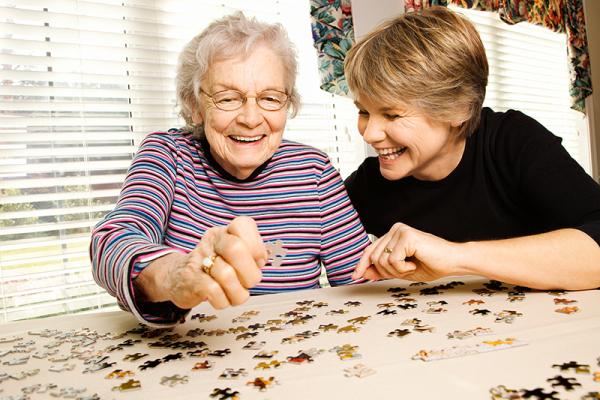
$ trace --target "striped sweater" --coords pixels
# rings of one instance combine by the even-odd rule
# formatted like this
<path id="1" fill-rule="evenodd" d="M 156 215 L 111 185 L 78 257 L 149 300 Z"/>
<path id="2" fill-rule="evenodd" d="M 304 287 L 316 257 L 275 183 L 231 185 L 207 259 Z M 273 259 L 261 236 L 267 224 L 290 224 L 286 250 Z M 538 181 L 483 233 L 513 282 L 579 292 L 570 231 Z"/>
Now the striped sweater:
<path id="1" fill-rule="evenodd" d="M 173 129 L 168 132 L 152 133 L 145 138 L 130 167 L 117 204 L 93 230 L 90 251 L 94 280 L 116 298 L 121 308 L 132 312 L 143 322 L 155 325 L 170 325 L 181 319 L 190 310 L 181 310 L 170 302 L 156 303 L 137 302 L 132 282 L 151 261 L 174 251 L 189 252 L 195 247 L 209 227 L 228 225 L 236 216 L 251 216 L 256 222 L 264 242 L 281 241 L 287 253 L 279 265 L 268 262 L 262 270 L 262 281 L 249 291 L 252 295 L 318 287 L 322 263 L 332 286 L 351 283 L 351 275 L 369 241 L 357 215 L 349 200 L 339 175 L 323 152 L 308 146 L 284 140 L 274 155 L 247 179 L 241 180 L 231 176 L 216 163 L 210 154 L 208 142 L 196 140 L 189 133 Z"/>

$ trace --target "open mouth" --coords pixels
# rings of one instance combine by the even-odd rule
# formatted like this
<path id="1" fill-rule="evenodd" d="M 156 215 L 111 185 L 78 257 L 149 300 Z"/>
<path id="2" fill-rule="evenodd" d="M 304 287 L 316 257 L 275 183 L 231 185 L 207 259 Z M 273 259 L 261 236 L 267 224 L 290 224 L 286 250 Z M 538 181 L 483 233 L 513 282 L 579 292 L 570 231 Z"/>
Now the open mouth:
<path id="1" fill-rule="evenodd" d="M 234 136 L 233 135 L 229 136 L 229 138 L 236 142 L 241 143 L 253 143 L 259 141 L 263 138 L 265 137 L 265 135 L 249 136 Z"/>
<path id="2" fill-rule="evenodd" d="M 407 148 L 405 147 L 393 147 L 395 148 L 375 149 L 379 157 L 386 160 L 393 160 L 397 158 L 405 152 Z"/>

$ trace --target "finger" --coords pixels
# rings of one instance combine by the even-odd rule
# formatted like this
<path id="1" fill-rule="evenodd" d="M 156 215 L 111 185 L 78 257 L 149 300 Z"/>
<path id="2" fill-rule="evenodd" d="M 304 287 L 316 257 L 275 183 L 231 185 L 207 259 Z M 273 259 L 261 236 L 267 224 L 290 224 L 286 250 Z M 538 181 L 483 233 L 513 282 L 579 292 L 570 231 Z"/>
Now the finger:
<path id="1" fill-rule="evenodd" d="M 198 292 L 203 293 L 209 303 L 216 309 L 223 309 L 232 306 L 228 298 L 219 283 L 217 282 L 208 275 L 202 272 L 202 276 L 200 279 L 200 283 L 198 288 Z"/>
<path id="2" fill-rule="evenodd" d="M 265 264 L 267 262 L 268 256 L 267 250 L 258 229 L 255 220 L 249 217 L 237 217 L 227 226 L 227 232 L 240 238 L 246 243 L 251 255 L 256 262 L 258 268 L 262 268 Z"/>
<path id="3" fill-rule="evenodd" d="M 363 277 L 364 277 L 365 272 L 371 265 L 370 256 L 374 248 L 374 244 L 370 244 L 364 251 L 351 277 L 354 281 Z"/>
<path id="4" fill-rule="evenodd" d="M 390 235 L 393 239 L 393 235 L 388 233 L 378 240 L 376 247 L 371 256 L 371 262 L 377 271 L 382 277 L 387 278 L 395 277 L 396 274 L 392 265 L 388 261 L 390 255 L 390 251 L 393 251 L 391 246 L 393 246 L 390 241 Z"/>
<path id="5" fill-rule="evenodd" d="M 387 264 L 387 270 L 395 276 L 400 278 L 402 274 L 413 271 L 417 268 L 414 262 L 410 262 L 406 259 L 407 253 L 402 237 L 401 231 L 397 230 L 395 235 L 391 238 L 386 247 L 389 251 L 384 250 L 382 255 L 381 262 Z"/>
<path id="6" fill-rule="evenodd" d="M 371 267 L 367 269 L 363 275 L 363 279 L 364 278 L 371 281 L 377 281 L 383 278 L 377 271 L 374 267 Z"/>
<path id="7" fill-rule="evenodd" d="M 259 283 L 262 278 L 261 271 L 252 255 L 251 251 L 248 247 L 247 243 L 238 236 L 223 232 L 216 240 L 214 246 L 214 250 L 228 265 L 232 267 L 237 276 L 236 278 L 244 288 L 250 288 Z"/>
<path id="8" fill-rule="evenodd" d="M 210 270 L 210 277 L 217 282 L 227 298 L 229 303 L 232 305 L 239 305 L 245 302 L 249 297 L 249 293 L 247 289 L 243 287 L 238 278 L 238 275 L 235 269 L 225 261 L 222 257 L 219 256 L 215 258 L 212 268 Z"/>

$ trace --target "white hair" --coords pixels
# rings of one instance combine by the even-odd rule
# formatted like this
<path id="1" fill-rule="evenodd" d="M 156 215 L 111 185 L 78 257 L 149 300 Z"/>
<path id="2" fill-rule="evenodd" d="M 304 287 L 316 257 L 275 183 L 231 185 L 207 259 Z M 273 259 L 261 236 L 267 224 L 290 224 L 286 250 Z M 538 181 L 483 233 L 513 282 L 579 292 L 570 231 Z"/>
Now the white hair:
<path id="1" fill-rule="evenodd" d="M 216 61 L 247 55 L 258 45 L 266 45 L 278 55 L 284 67 L 286 91 L 289 96 L 289 107 L 292 118 L 297 114 L 300 103 L 300 97 L 295 86 L 297 71 L 297 64 L 295 47 L 281 24 L 271 24 L 260 22 L 254 18 L 247 18 L 242 12 L 238 11 L 213 22 L 185 45 L 179 57 L 176 79 L 176 85 L 177 103 L 180 109 L 179 114 L 186 122 L 187 128 L 199 134 L 198 127 L 194 127 L 192 117 L 197 111 L 201 82 L 212 64 Z"/>

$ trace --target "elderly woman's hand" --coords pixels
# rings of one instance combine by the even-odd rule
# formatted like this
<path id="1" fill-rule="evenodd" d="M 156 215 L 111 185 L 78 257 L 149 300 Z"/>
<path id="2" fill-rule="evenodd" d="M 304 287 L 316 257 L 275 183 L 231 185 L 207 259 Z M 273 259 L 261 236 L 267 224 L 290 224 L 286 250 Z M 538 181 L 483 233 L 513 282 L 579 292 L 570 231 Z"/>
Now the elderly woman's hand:
<path id="1" fill-rule="evenodd" d="M 179 307 L 187 310 L 206 300 L 216 309 L 220 309 L 244 303 L 249 297 L 248 289 L 259 283 L 262 277 L 261 269 L 266 263 L 268 254 L 254 220 L 248 217 L 237 217 L 228 226 L 211 228 L 207 231 L 198 245 L 188 254 L 174 253 L 158 259 L 141 272 L 135 283 L 149 301 L 162 301 L 169 300 Z"/>
<path id="2" fill-rule="evenodd" d="M 446 276 L 460 274 L 460 255 L 459 244 L 450 242 L 433 235 L 423 232 L 401 223 L 395 223 L 389 232 L 377 240 L 366 249 L 353 274 L 353 279 L 365 278 L 371 280 L 378 280 L 384 278 L 399 278 L 414 281 L 430 281 Z"/>

